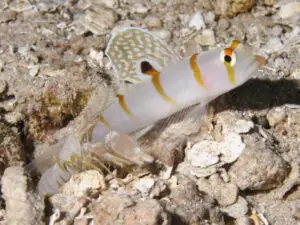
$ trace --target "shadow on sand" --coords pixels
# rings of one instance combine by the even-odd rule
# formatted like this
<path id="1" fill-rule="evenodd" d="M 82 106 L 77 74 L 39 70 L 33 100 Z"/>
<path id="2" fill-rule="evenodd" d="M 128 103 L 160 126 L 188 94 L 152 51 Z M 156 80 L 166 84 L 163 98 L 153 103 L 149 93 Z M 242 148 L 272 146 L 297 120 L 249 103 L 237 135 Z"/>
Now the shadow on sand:
<path id="1" fill-rule="evenodd" d="M 213 104 L 217 112 L 219 112 L 230 109 L 237 110 L 260 110 L 270 108 L 277 106 L 281 106 L 285 104 L 293 104 L 300 105 L 300 81 L 283 79 L 275 81 L 267 80 L 255 79 L 251 79 L 243 85 L 237 88 L 230 92 L 225 94 L 213 101 L 212 105 Z"/>

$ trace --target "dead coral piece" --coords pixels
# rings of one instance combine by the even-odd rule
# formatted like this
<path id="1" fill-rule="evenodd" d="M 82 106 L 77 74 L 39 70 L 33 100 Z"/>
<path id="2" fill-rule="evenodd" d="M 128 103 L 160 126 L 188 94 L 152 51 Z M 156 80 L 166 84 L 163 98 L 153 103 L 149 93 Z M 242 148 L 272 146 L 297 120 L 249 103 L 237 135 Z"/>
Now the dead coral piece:
<path id="1" fill-rule="evenodd" d="M 240 156 L 238 160 L 233 164 L 229 170 L 229 174 L 233 182 L 237 184 L 239 188 L 243 190 L 247 189 L 252 190 L 267 190 L 273 188 L 277 186 L 287 177 L 289 170 L 289 165 L 279 156 L 269 149 L 268 144 L 267 146 L 266 141 L 262 140 L 260 136 L 254 134 L 254 135 L 244 137 L 246 148 Z"/>
<path id="2" fill-rule="evenodd" d="M 27 178 L 24 174 L 24 169 L 21 167 L 10 167 L 6 169 L 2 178 L 2 188 L 3 196 L 5 200 L 6 204 L 6 219 L 7 219 L 5 224 L 9 225 L 28 224 L 36 225 L 43 224 L 42 219 L 44 207 L 43 199 L 38 195 L 31 190 L 30 189 Z"/>

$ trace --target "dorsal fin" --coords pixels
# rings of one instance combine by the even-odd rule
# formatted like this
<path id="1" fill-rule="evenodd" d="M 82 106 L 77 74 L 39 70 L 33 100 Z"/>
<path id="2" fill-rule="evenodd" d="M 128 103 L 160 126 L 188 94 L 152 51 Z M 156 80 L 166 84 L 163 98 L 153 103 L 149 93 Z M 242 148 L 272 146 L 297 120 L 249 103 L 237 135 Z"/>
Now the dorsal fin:
<path id="1" fill-rule="evenodd" d="M 164 42 L 160 40 L 149 32 L 140 28 L 132 27 L 127 27 L 113 35 L 108 44 L 107 48 L 105 52 L 109 59 L 116 73 L 117 73 L 121 80 L 126 81 L 133 83 L 139 83 L 149 79 L 150 77 L 145 75 L 142 71 L 141 65 L 145 62 L 147 62 L 159 71 L 163 68 L 175 62 L 179 58 Z"/>

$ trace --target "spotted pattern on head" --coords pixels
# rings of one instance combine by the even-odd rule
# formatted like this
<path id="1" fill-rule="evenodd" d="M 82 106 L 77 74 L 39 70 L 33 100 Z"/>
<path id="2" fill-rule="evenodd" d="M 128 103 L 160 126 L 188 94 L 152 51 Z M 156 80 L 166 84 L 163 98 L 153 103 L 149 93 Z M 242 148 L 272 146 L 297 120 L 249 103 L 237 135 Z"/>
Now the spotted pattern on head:
<path id="1" fill-rule="evenodd" d="M 231 63 L 232 56 L 233 57 L 235 57 L 234 52 L 234 51 L 238 46 L 241 43 L 237 40 L 233 40 L 229 48 L 225 48 L 224 51 L 224 58 L 223 62 L 226 68 L 228 74 L 228 78 L 230 82 L 231 82 L 234 86 L 236 82 L 235 79 L 235 74 L 234 69 Z"/>
<path id="2" fill-rule="evenodd" d="M 197 54 L 192 55 L 190 59 L 190 66 L 193 71 L 193 72 L 195 79 L 200 86 L 205 89 L 207 89 L 203 81 L 200 70 L 197 64 L 197 55 L 199 54 L 195 53 Z"/>
<path id="3" fill-rule="evenodd" d="M 168 65 L 172 62 L 175 62 L 178 58 L 173 51 L 168 48 L 167 45 L 147 31 L 137 28 L 127 28 L 115 34 L 111 39 L 106 50 L 106 54 L 109 58 L 115 71 L 121 79 L 135 83 L 141 82 L 142 80 L 141 76 L 139 77 L 139 64 L 142 60 L 155 61 L 162 69 Z"/>

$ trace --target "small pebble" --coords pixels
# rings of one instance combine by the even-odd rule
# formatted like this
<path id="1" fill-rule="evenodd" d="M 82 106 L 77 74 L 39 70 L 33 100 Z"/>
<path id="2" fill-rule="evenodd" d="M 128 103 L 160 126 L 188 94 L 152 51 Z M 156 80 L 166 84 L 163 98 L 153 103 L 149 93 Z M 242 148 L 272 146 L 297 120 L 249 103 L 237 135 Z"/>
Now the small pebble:
<path id="1" fill-rule="evenodd" d="M 293 79 L 300 80 L 300 68 L 295 69 L 292 73 L 291 76 Z"/>
<path id="2" fill-rule="evenodd" d="M 76 174 L 73 175 L 68 182 L 63 185 L 61 189 L 62 189 L 62 193 L 67 194 L 65 195 L 81 196 L 85 194 L 88 190 L 93 189 L 99 189 L 104 186 L 103 185 L 103 175 L 101 175 L 98 171 L 94 170 L 89 170 L 84 172 Z"/>
<path id="3" fill-rule="evenodd" d="M 138 3 L 137 3 L 133 5 L 132 8 L 132 13 L 145 14 L 149 11 L 149 9 L 146 5 Z"/>
<path id="4" fill-rule="evenodd" d="M 215 20 L 216 15 L 214 14 L 216 13 L 209 11 L 211 12 L 207 12 L 204 17 L 205 18 L 205 22 L 208 24 L 212 24 Z"/>
<path id="5" fill-rule="evenodd" d="M 148 194 L 154 185 L 155 183 L 154 179 L 150 178 L 143 178 L 139 180 L 135 183 L 134 182 L 133 188 L 139 190 L 144 196 L 148 195 Z"/>
<path id="6" fill-rule="evenodd" d="M 162 27 L 162 23 L 161 19 L 157 17 L 152 15 L 148 15 L 144 20 L 145 23 L 148 28 L 160 28 Z"/>
<path id="7" fill-rule="evenodd" d="M 212 174 L 208 179 L 202 178 L 198 179 L 197 184 L 198 190 L 207 194 L 212 197 L 216 199 L 220 206 L 224 206 L 223 207 L 231 205 L 235 203 L 238 197 L 238 187 L 233 183 L 225 183 L 218 174 Z"/>
<path id="8" fill-rule="evenodd" d="M 103 67 L 103 63 L 104 53 L 103 51 L 98 51 L 94 49 L 91 49 L 89 53 L 89 56 L 92 61 L 92 62 L 89 61 L 90 66 L 95 67 Z"/>
<path id="9" fill-rule="evenodd" d="M 118 8 L 119 4 L 119 0 L 97 0 L 97 3 L 103 4 L 105 7 L 113 9 Z"/>
<path id="10" fill-rule="evenodd" d="M 274 36 L 280 36 L 282 34 L 283 30 L 282 26 L 278 25 L 276 25 L 272 27 L 270 31 L 273 37 Z"/>
<path id="11" fill-rule="evenodd" d="M 9 10 L 7 11 L 1 11 L 0 16 L 0 23 L 9 22 L 7 21 L 15 20 L 17 16 L 17 13 L 15 11 Z"/>
<path id="12" fill-rule="evenodd" d="M 278 37 L 273 37 L 269 39 L 264 48 L 264 49 L 268 54 L 272 53 L 277 52 L 283 48 L 284 46 L 280 38 Z"/>
<path id="13" fill-rule="evenodd" d="M 228 20 L 224 18 L 220 18 L 219 22 L 218 23 L 218 29 L 221 30 L 226 30 L 230 25 L 229 21 Z"/>
<path id="14" fill-rule="evenodd" d="M 279 12 L 279 16 L 283 19 L 286 19 L 291 17 L 297 14 L 299 15 L 300 11 L 300 2 L 298 2 L 294 1 L 296 2 L 291 2 L 286 4 L 282 6 L 281 7 Z"/>
<path id="15" fill-rule="evenodd" d="M 243 197 L 239 196 L 237 202 L 236 202 L 233 204 L 226 207 L 221 208 L 221 211 L 224 212 L 231 217 L 236 218 L 236 219 L 239 218 L 243 217 L 248 211 L 248 204 L 246 200 Z"/>
<path id="16" fill-rule="evenodd" d="M 170 31 L 162 29 L 155 29 L 157 30 L 152 30 L 151 33 L 152 33 L 159 38 L 165 41 L 165 42 L 169 42 L 171 39 L 172 35 Z"/>
<path id="17" fill-rule="evenodd" d="M 270 126 L 272 127 L 276 125 L 285 119 L 286 115 L 286 113 L 284 109 L 285 108 L 273 108 L 275 109 L 271 109 L 268 113 L 266 117 Z"/>
<path id="18" fill-rule="evenodd" d="M 235 225 L 251 225 L 252 224 L 250 218 L 248 216 L 245 216 L 241 217 L 237 219 L 236 218 Z"/>
<path id="19" fill-rule="evenodd" d="M 5 80 L 0 80 L 0 94 L 1 94 L 6 90 L 7 84 Z"/>
<path id="20" fill-rule="evenodd" d="M 0 71 L 1 73 L 5 64 L 1 59 L 0 61 Z"/>
<path id="21" fill-rule="evenodd" d="M 32 65 L 31 67 L 30 65 L 29 75 L 32 77 L 34 77 L 38 75 L 40 69 L 39 65 Z"/>
<path id="22" fill-rule="evenodd" d="M 206 29 L 204 30 L 203 31 L 203 32 L 195 37 L 195 41 L 201 45 L 208 46 L 214 46 L 216 43 L 215 36 L 213 30 Z"/>
<path id="23" fill-rule="evenodd" d="M 196 30 L 200 30 L 201 28 L 205 28 L 205 24 L 203 18 L 203 17 L 200 11 L 197 11 L 191 18 L 189 22 L 189 27 L 191 28 L 195 28 Z"/>
<path id="24" fill-rule="evenodd" d="M 187 152 L 187 158 L 193 166 L 198 167 L 206 167 L 212 165 L 213 165 L 219 162 L 219 156 L 220 152 L 219 147 L 219 143 L 214 141 L 212 141 L 204 140 L 194 145 L 191 150 Z"/>
<path id="25" fill-rule="evenodd" d="M 242 120 L 238 120 L 235 127 L 233 127 L 233 129 L 236 133 L 240 134 L 249 132 L 254 126 L 254 123 L 252 121 Z"/>

